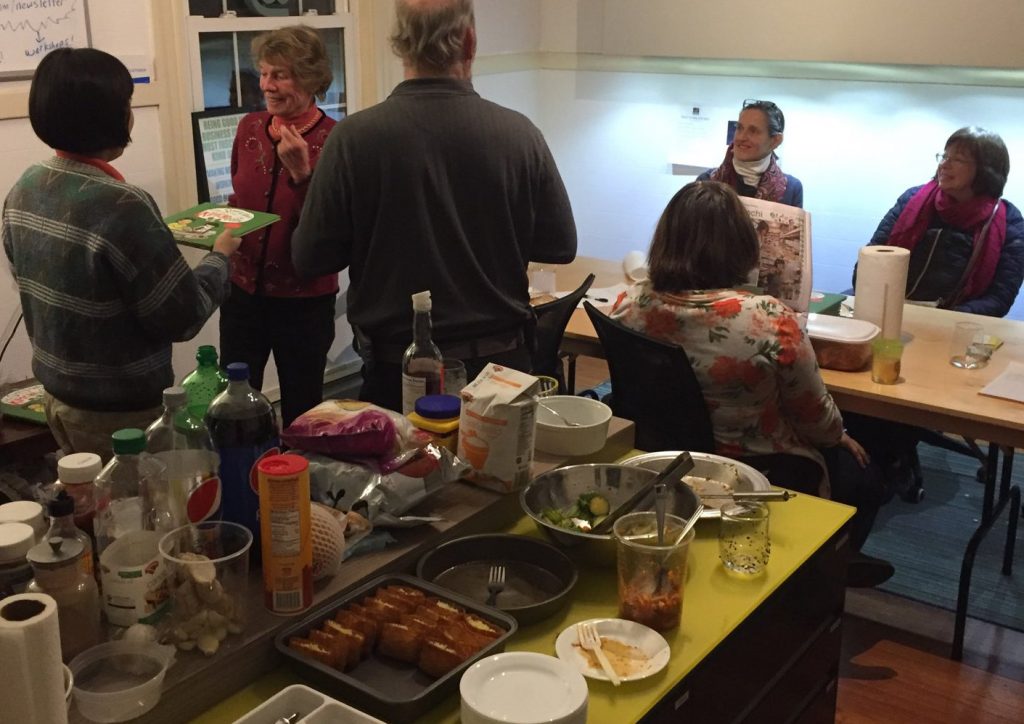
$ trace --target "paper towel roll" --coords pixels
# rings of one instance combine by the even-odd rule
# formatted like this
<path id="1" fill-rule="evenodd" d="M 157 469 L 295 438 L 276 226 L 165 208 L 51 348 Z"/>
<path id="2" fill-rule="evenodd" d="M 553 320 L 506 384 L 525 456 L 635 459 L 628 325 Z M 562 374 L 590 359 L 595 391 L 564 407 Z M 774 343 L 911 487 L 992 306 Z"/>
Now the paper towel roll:
<path id="1" fill-rule="evenodd" d="M 900 247 L 877 245 L 860 248 L 855 293 L 854 317 L 877 324 L 882 329 L 881 336 L 888 339 L 897 339 L 901 336 L 903 308 L 910 254 L 909 250 Z"/>
<path id="2" fill-rule="evenodd" d="M 0 601 L 0 659 L 3 663 L 4 674 L 0 679 L 0 721 L 24 724 L 67 724 L 67 718 L 56 600 L 45 594 L 28 593 L 11 596 Z"/>

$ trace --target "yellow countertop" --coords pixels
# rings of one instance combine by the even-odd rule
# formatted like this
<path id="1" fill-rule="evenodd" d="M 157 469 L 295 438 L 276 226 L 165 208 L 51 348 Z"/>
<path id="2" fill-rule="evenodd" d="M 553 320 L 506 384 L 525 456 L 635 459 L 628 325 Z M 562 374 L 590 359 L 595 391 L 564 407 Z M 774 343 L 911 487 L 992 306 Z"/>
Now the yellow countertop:
<path id="1" fill-rule="evenodd" d="M 839 529 L 853 515 L 854 508 L 802 494 L 787 502 L 770 504 L 772 553 L 765 574 L 751 579 L 737 579 L 727 574 L 717 558 L 717 522 L 701 521 L 691 551 L 685 589 L 681 627 L 664 635 L 673 651 L 667 668 L 644 680 L 626 683 L 616 689 L 610 683 L 588 679 L 589 697 L 588 722 L 635 722 L 662 698 Z M 581 574 L 570 605 L 548 620 L 520 629 L 508 642 L 507 651 L 532 651 L 554 655 L 554 641 L 560 631 L 572 623 L 591 618 L 617 616 L 617 608 L 614 560 L 605 568 L 578 561 Z M 192 721 L 196 724 L 228 724 L 260 704 L 286 686 L 305 682 L 300 676 L 283 667 L 259 679 Z M 420 720 L 427 722 L 457 722 L 459 718 L 459 698 L 457 693 Z M 540 536 L 532 520 L 524 517 L 505 532 Z"/>

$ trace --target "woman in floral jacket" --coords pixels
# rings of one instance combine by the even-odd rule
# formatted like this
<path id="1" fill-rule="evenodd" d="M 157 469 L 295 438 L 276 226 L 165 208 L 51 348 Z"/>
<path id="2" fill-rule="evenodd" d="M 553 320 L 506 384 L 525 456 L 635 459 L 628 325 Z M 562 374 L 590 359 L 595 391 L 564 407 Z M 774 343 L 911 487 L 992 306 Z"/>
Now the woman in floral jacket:
<path id="1" fill-rule="evenodd" d="M 623 324 L 657 339 L 683 346 L 701 386 L 711 417 L 717 453 L 750 462 L 766 473 L 774 483 L 828 496 L 831 477 L 833 497 L 860 507 L 852 534 L 856 550 L 865 540 L 880 502 L 866 501 L 864 479 L 869 460 L 862 447 L 845 433 L 840 412 L 821 379 L 813 351 L 798 322 L 796 314 L 776 298 L 741 288 L 760 259 L 758 239 L 750 219 L 734 191 L 720 183 L 698 181 L 683 187 L 669 203 L 658 223 L 649 253 L 649 279 L 635 287 L 631 295 L 611 313 Z"/>

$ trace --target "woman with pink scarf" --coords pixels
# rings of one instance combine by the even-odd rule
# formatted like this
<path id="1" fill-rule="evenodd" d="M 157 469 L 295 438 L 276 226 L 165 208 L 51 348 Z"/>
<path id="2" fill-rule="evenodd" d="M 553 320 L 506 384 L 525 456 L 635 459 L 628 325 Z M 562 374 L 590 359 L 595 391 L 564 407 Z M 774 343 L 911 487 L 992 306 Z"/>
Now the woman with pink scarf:
<path id="1" fill-rule="evenodd" d="M 930 183 L 907 190 L 882 220 L 870 243 L 904 247 L 911 250 L 912 258 L 907 290 L 908 299 L 935 302 L 940 306 L 970 313 L 1000 317 L 1008 313 L 1024 280 L 1024 218 L 1014 205 L 1000 198 L 1009 173 L 1009 153 L 999 135 L 977 127 L 964 127 L 951 134 L 943 151 L 935 156 L 939 167 Z M 913 252 L 920 243 L 930 253 Z M 929 255 L 932 259 L 926 271 L 925 260 Z"/>
<path id="2" fill-rule="evenodd" d="M 801 182 L 793 176 L 784 174 L 779 166 L 775 151 L 782 142 L 785 125 L 785 118 L 780 108 L 774 102 L 762 100 L 745 100 L 740 112 L 732 142 L 728 148 L 723 162 L 718 168 L 710 169 L 697 177 L 697 181 L 717 181 L 731 187 L 740 196 L 757 198 L 802 208 L 803 195 Z"/>

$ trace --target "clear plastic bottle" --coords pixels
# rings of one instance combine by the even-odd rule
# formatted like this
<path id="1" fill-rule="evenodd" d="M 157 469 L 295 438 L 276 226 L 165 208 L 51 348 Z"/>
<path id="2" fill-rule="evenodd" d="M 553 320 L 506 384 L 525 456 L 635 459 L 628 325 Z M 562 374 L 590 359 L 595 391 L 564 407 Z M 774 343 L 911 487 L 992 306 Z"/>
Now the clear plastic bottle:
<path id="1" fill-rule="evenodd" d="M 100 594 L 93 575 L 84 573 L 80 559 L 88 554 L 81 542 L 75 538 L 66 538 L 55 536 L 31 548 L 27 556 L 35 576 L 25 589 L 30 592 L 48 594 L 55 600 L 58 610 L 58 621 L 62 659 L 69 661 L 84 650 L 102 642 Z"/>
<path id="2" fill-rule="evenodd" d="M 115 432 L 112 436 L 113 457 L 100 473 L 95 482 L 96 515 L 94 519 L 94 529 L 96 540 L 96 552 L 98 556 L 116 539 L 126 533 L 139 530 L 170 530 L 178 524 L 172 515 L 167 493 L 166 468 L 159 460 L 145 452 L 145 433 L 140 429 L 128 428 Z"/>
<path id="3" fill-rule="evenodd" d="M 444 393 L 443 372 L 444 367 L 441 352 L 432 339 L 431 298 L 429 290 L 412 294 L 414 315 L 413 322 L 413 340 L 404 353 L 402 363 L 402 414 L 407 415 L 415 410 L 415 402 L 422 396 Z"/>
<path id="4" fill-rule="evenodd" d="M 227 388 L 228 382 L 227 374 L 218 366 L 218 356 L 216 348 L 211 345 L 203 345 L 198 348 L 196 355 L 198 367 L 183 379 L 182 386 L 186 391 L 188 396 L 188 407 L 191 414 L 198 419 L 203 419 L 213 399 Z"/>
<path id="5" fill-rule="evenodd" d="M 222 489 L 221 509 L 223 520 L 245 525 L 254 535 L 253 555 L 259 557 L 260 541 L 258 485 L 256 465 L 262 457 L 280 452 L 276 413 L 268 399 L 249 385 L 249 369 L 246 363 L 230 363 L 227 368 L 229 380 L 228 388 L 211 402 L 205 421 L 220 459 L 219 471 Z"/>
<path id="6" fill-rule="evenodd" d="M 146 450 L 166 466 L 169 498 L 175 518 L 181 521 L 198 522 L 217 516 L 220 505 L 219 459 L 209 432 L 201 418 L 196 418 L 187 407 L 187 394 L 183 387 L 169 387 L 163 392 L 164 412 L 146 431 Z"/>
<path id="7" fill-rule="evenodd" d="M 57 461 L 58 482 L 74 501 L 74 524 L 91 536 L 93 535 L 93 519 L 95 514 L 94 481 L 103 467 L 101 458 L 94 453 L 73 453 L 62 457 Z"/>
<path id="8" fill-rule="evenodd" d="M 84 531 L 78 528 L 75 523 L 75 517 L 76 501 L 69 494 L 66 489 L 61 489 L 48 505 L 50 520 L 50 526 L 45 537 L 46 541 L 55 537 L 78 540 L 82 543 L 84 552 L 80 561 L 83 571 L 89 575 L 94 577 L 93 545 L 90 536 Z"/>

